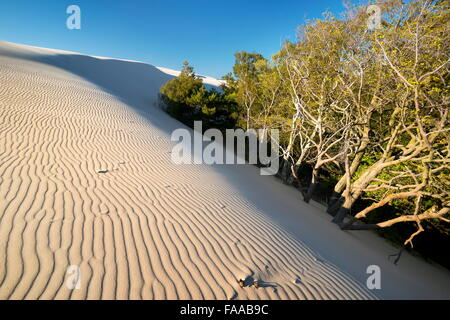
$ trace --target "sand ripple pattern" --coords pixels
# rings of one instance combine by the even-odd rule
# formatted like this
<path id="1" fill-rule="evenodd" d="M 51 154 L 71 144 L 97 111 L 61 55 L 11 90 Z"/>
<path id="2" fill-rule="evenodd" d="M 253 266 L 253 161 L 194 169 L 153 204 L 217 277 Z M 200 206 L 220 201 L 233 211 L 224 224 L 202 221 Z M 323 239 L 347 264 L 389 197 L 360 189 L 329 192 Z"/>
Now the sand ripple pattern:
<path id="1" fill-rule="evenodd" d="M 119 97 L 86 79 L 59 67 L 33 60 L 2 55 L 0 50 L 0 299 L 361 299 L 376 298 L 367 289 L 274 222 L 206 165 L 178 166 L 170 161 L 170 132 L 160 129 L 166 123 L 177 123 L 155 108 L 147 118 Z M 78 291 L 67 288 L 67 267 L 75 264 L 81 269 L 81 286 Z M 236 280 L 248 277 L 262 281 L 262 288 L 240 287 Z"/>

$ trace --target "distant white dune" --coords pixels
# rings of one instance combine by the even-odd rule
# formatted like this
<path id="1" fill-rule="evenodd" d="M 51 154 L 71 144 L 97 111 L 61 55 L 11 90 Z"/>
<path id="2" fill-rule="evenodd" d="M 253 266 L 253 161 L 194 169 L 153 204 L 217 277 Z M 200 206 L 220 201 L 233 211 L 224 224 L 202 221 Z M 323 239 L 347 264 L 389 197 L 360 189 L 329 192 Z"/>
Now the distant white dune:
<path id="1" fill-rule="evenodd" d="M 226 81 L 220 80 L 216 80 L 218 79 L 212 78 L 207 76 L 197 75 L 197 77 L 201 78 L 204 84 L 216 87 L 220 87 Z M 167 74 L 172 75 L 177 78 L 180 73 L 180 71 L 178 71 L 166 68 L 161 67 L 157 67 L 158 69 Z"/>
<path id="2" fill-rule="evenodd" d="M 171 131 L 184 126 L 156 106 L 159 89 L 165 82 L 177 75 L 175 71 L 135 61 L 94 57 L 71 52 L 0 42 L 0 299 L 299 299 L 450 298 L 450 276 L 448 271 L 405 253 L 397 267 L 386 258 L 398 250 L 373 234 L 366 232 L 343 232 L 336 227 L 318 204 L 305 204 L 295 189 L 282 184 L 274 177 L 260 176 L 258 168 L 248 165 L 209 166 L 205 165 L 176 165 L 171 162 L 170 152 L 174 143 L 170 141 Z M 378 265 L 381 269 L 381 290 L 369 290 L 366 286 L 368 265 Z M 79 266 L 81 273 L 79 290 L 70 290 L 68 266 Z M 258 280 L 262 287 L 239 286 L 238 279 Z M 205 84 L 220 85 L 218 80 L 206 77 Z"/>

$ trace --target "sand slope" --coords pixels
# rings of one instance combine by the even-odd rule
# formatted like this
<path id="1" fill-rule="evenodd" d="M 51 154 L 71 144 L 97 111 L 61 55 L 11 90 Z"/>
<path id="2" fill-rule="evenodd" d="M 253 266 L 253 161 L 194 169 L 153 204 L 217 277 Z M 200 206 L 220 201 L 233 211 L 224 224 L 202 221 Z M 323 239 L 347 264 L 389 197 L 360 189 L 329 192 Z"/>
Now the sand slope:
<path id="1" fill-rule="evenodd" d="M 448 272 L 407 255 L 396 268 L 385 257 L 396 251 L 381 240 L 369 235 L 344 233 L 337 229 L 320 209 L 303 203 L 296 191 L 279 183 L 274 177 L 259 177 L 257 168 L 249 166 L 174 165 L 170 158 L 172 130 L 183 126 L 155 106 L 159 87 L 174 75 L 165 69 L 134 61 L 90 57 L 74 53 L 0 42 L 0 299 L 341 299 L 402 298 L 450 298 L 450 278 Z M 365 286 L 366 266 L 377 263 L 382 269 L 382 290 L 370 291 Z M 81 267 L 81 287 L 77 290 L 68 290 L 66 270 L 71 264 Z M 236 279 L 248 277 L 264 281 L 262 288 L 240 288 Z M 206 79 L 211 85 L 218 84 L 212 79 Z"/>

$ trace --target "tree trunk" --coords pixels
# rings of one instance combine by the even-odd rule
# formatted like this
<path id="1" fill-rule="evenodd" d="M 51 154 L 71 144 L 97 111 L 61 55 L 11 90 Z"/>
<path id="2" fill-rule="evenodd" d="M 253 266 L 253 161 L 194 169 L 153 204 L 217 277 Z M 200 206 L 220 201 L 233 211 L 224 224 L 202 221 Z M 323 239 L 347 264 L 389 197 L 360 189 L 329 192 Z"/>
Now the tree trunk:
<path id="1" fill-rule="evenodd" d="M 346 199 L 344 202 L 344 203 L 339 209 L 334 217 L 332 221 L 333 222 L 337 224 L 341 225 L 345 217 L 349 214 L 351 206 L 353 205 L 353 201 L 350 199 Z"/>
<path id="2" fill-rule="evenodd" d="M 335 216 L 342 204 L 343 200 L 342 195 L 341 193 L 334 190 L 331 197 L 330 198 L 329 203 L 328 201 L 327 213 L 333 216 Z"/>
<path id="3" fill-rule="evenodd" d="M 342 231 L 343 230 L 373 230 L 380 229 L 380 227 L 375 224 L 345 224 L 341 226 Z"/>
<path id="4" fill-rule="evenodd" d="M 383 169 L 386 159 L 382 158 L 376 163 L 370 167 L 362 174 L 360 178 L 353 183 L 347 195 L 344 196 L 345 200 L 342 206 L 334 217 L 332 221 L 335 223 L 340 224 L 348 213 L 355 202 L 360 197 L 364 190 Z"/>
<path id="5" fill-rule="evenodd" d="M 288 173 L 287 178 L 286 184 L 287 183 L 288 185 L 292 185 L 295 179 L 297 179 L 297 166 L 293 165 L 290 165 L 289 175 Z M 297 183 L 300 184 L 300 182 Z"/>
<path id="6" fill-rule="evenodd" d="M 335 186 L 331 197 L 328 204 L 327 213 L 331 214 L 331 215 L 335 216 L 341 205 L 343 201 L 342 197 L 342 193 L 346 186 L 346 178 L 344 174 Z M 367 126 L 364 130 L 362 139 L 355 156 L 351 163 L 350 170 L 350 174 L 352 177 L 358 168 L 365 153 L 365 149 L 366 149 L 369 143 L 369 132 L 370 130 Z"/>
<path id="7" fill-rule="evenodd" d="M 282 161 L 282 165 L 280 171 L 281 175 L 280 173 L 281 178 L 284 183 L 287 183 L 290 173 L 289 167 L 290 169 L 290 165 L 289 161 L 283 158 Z"/>
<path id="8" fill-rule="evenodd" d="M 319 182 L 318 175 L 318 169 L 316 168 L 314 168 L 312 174 L 312 180 L 307 192 L 305 196 L 304 195 L 304 200 L 307 204 L 310 201 L 314 193 L 317 188 Z"/>
<path id="9" fill-rule="evenodd" d="M 285 162 L 283 157 L 280 157 L 279 160 L 279 167 L 278 174 L 277 174 L 279 178 L 283 180 L 284 176 L 283 178 L 283 173 Z"/>

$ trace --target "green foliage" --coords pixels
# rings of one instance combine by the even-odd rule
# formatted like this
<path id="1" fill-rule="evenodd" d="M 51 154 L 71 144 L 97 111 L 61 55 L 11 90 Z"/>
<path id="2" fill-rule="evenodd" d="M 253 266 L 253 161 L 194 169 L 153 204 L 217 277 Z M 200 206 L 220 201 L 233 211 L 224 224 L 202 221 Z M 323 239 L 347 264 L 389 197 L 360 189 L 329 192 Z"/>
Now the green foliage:
<path id="1" fill-rule="evenodd" d="M 181 73 L 189 77 L 195 78 L 194 68 L 193 67 L 189 65 L 188 61 L 184 60 L 182 64 L 183 64 Z"/>
<path id="2" fill-rule="evenodd" d="M 169 81 L 161 87 L 160 92 L 161 98 L 169 114 L 186 124 L 192 127 L 194 121 L 203 121 L 203 127 L 205 130 L 212 127 L 223 129 L 234 127 L 236 120 L 236 110 L 237 106 L 232 92 L 220 91 L 213 89 L 207 90 L 201 79 L 196 77 L 193 67 L 188 64 L 188 62 L 184 61 L 182 70 L 179 76 Z"/>

